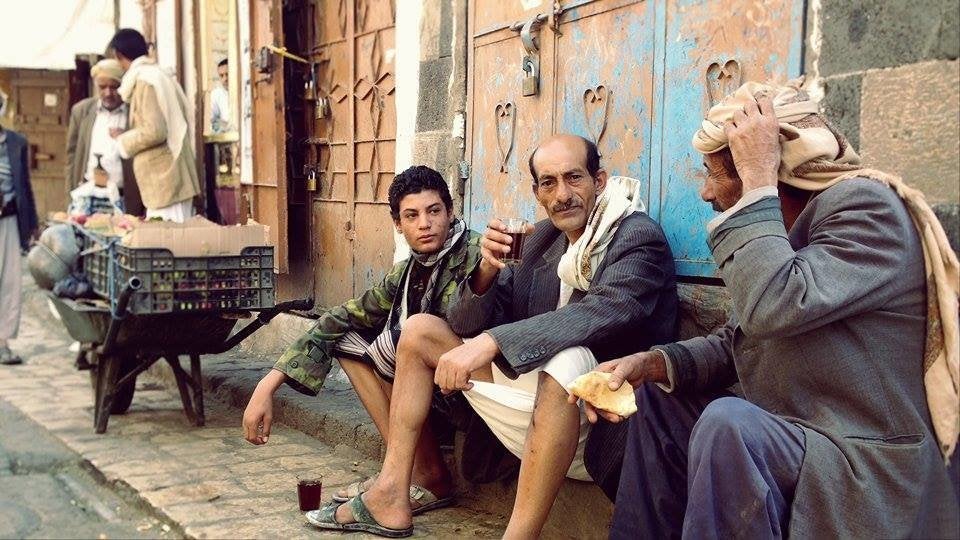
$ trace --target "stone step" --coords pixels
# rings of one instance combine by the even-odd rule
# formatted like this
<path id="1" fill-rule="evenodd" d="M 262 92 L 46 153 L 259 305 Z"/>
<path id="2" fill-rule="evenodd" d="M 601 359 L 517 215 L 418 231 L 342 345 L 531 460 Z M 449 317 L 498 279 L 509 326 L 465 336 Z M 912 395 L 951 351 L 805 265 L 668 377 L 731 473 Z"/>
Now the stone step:
<path id="1" fill-rule="evenodd" d="M 379 469 L 379 460 L 369 459 L 348 444 L 329 444 L 282 424 L 275 425 L 269 444 L 261 446 L 248 445 L 241 437 L 238 409 L 219 399 L 206 400 L 206 427 L 196 428 L 184 417 L 177 392 L 152 375 L 139 377 L 133 404 L 126 414 L 112 416 L 106 434 L 98 435 L 93 431 L 92 396 L 88 374 L 73 367 L 74 355 L 67 350 L 71 341 L 30 282 L 20 335 L 12 344 L 26 359 L 26 364 L 0 369 L 0 396 L 82 456 L 84 462 L 109 485 L 175 527 L 154 532 L 163 539 L 167 533 L 193 538 L 311 538 L 319 535 L 343 538 L 338 532 L 323 534 L 305 522 L 297 504 L 296 479 L 322 476 L 324 497 L 349 483 L 369 476 Z M 504 516 L 475 510 L 466 504 L 419 515 L 414 522 L 416 538 L 501 537 L 506 520 Z"/>
<path id="2" fill-rule="evenodd" d="M 314 397 L 301 394 L 285 386 L 277 393 L 274 405 L 274 421 L 308 435 L 334 448 L 345 448 L 375 463 L 379 462 L 383 453 L 383 441 L 339 366 L 335 365 L 319 395 Z M 257 382 L 270 368 L 287 344 L 309 328 L 313 321 L 293 315 L 280 315 L 268 326 L 261 329 L 232 351 L 219 355 L 202 356 L 202 373 L 206 397 L 229 405 L 234 415 L 234 425 L 240 426 L 242 411 Z M 592 484 L 568 480 L 564 483 L 544 531 L 544 537 L 606 538 L 613 506 L 599 488 Z M 479 485 L 471 484 L 457 473 L 457 495 L 460 506 L 480 512 L 509 517 L 515 496 L 516 480 Z M 177 390 L 173 374 L 165 364 L 157 363 L 147 372 L 148 376 L 164 385 L 169 390 Z M 51 324 L 58 324 L 50 315 L 49 310 L 34 308 L 49 319 Z M 451 452 L 447 454 L 452 470 L 458 471 Z M 239 427 L 235 435 L 240 439 Z"/>

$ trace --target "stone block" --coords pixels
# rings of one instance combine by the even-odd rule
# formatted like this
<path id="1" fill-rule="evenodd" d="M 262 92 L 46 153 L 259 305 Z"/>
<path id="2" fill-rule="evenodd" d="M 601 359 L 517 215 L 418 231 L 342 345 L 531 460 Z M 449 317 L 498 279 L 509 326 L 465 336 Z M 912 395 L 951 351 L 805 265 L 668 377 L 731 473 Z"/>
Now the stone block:
<path id="1" fill-rule="evenodd" d="M 727 313 L 730 308 L 731 302 L 729 295 L 724 286 L 678 283 L 678 294 L 680 302 L 679 319 L 679 336 L 680 340 L 708 334 L 718 327 L 726 323 L 727 319 Z"/>
<path id="2" fill-rule="evenodd" d="M 435 59 L 441 56 L 441 37 L 443 22 L 443 16 L 440 9 L 436 9 L 432 6 L 428 7 L 424 4 L 421 10 L 420 16 L 419 35 L 419 58 L 421 62 Z M 431 3 L 445 3 L 445 0 L 431 0 Z"/>
<path id="3" fill-rule="evenodd" d="M 453 67 L 453 61 L 449 57 L 421 61 L 420 66 L 419 95 L 416 126 L 417 131 L 429 131 L 443 129 L 449 124 L 448 111 L 449 95 L 448 88 L 449 80 Z"/>
<path id="4" fill-rule="evenodd" d="M 216 500 L 222 496 L 221 492 L 216 486 L 210 485 L 205 483 L 177 485 L 143 493 L 143 497 L 155 506 L 164 507 L 169 505 L 196 502 L 197 503 Z"/>
<path id="5" fill-rule="evenodd" d="M 855 149 L 860 149 L 860 118 L 862 77 L 859 73 L 851 75 L 824 79 L 823 84 L 825 93 L 822 103 L 823 113 L 827 118 L 848 140 Z"/>
<path id="6" fill-rule="evenodd" d="M 902 175 L 909 184 L 922 190 L 930 203 L 957 203 L 960 199 L 960 89 L 960 61 L 932 61 L 883 70 L 871 71 L 864 75 L 861 93 L 861 156 L 866 166 Z"/>
<path id="7" fill-rule="evenodd" d="M 822 0 L 820 13 L 823 40 L 820 52 L 819 68 L 822 76 L 860 71 L 872 68 L 892 67 L 932 59 L 953 59 L 957 57 L 957 20 L 958 0 L 866 0 L 855 2 L 844 0 Z"/>
<path id="8" fill-rule="evenodd" d="M 452 179 L 448 177 L 444 172 L 443 167 L 440 163 L 443 159 L 445 151 L 444 147 L 449 140 L 449 131 L 430 131 L 428 132 L 419 132 L 415 135 L 413 143 L 412 159 L 414 163 L 420 163 L 425 164 L 443 174 L 449 185 Z"/>
<path id="9" fill-rule="evenodd" d="M 256 354 L 268 356 L 275 359 L 292 343 L 309 329 L 315 322 L 314 320 L 290 314 L 280 314 L 266 327 L 256 332 L 243 342 L 241 346 L 242 350 Z"/>
<path id="10" fill-rule="evenodd" d="M 960 0 L 951 0 L 943 2 L 942 7 L 941 30 L 937 53 L 937 58 L 952 59 L 957 59 L 960 55 Z"/>
<path id="11" fill-rule="evenodd" d="M 443 58 L 450 57 L 452 53 L 453 41 L 453 36 L 455 29 L 455 21 L 453 17 L 455 6 L 453 6 L 453 0 L 440 0 L 440 5 L 439 16 L 440 22 L 438 40 L 438 57 Z"/>

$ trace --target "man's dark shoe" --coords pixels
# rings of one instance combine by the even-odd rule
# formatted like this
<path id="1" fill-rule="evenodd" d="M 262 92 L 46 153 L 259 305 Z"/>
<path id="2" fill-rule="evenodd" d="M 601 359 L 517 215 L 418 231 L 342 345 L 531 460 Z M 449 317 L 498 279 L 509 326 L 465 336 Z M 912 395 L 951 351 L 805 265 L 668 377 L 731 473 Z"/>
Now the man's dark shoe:
<path id="1" fill-rule="evenodd" d="M 18 356 L 13 354 L 11 350 L 5 346 L 0 348 L 0 365 L 13 365 L 22 364 L 23 360 Z"/>

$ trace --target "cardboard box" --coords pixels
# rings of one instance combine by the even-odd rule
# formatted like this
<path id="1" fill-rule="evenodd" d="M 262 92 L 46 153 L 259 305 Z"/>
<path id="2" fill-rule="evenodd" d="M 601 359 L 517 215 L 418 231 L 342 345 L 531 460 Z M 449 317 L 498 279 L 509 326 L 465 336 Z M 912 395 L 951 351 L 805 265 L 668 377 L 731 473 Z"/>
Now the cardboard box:
<path id="1" fill-rule="evenodd" d="M 122 240 L 123 245 L 135 248 L 168 248 L 175 256 L 182 257 L 238 255 L 244 247 L 270 246 L 269 227 L 250 221 L 247 225 L 221 226 L 197 215 L 183 223 L 163 222 L 144 222 L 128 233 Z"/>

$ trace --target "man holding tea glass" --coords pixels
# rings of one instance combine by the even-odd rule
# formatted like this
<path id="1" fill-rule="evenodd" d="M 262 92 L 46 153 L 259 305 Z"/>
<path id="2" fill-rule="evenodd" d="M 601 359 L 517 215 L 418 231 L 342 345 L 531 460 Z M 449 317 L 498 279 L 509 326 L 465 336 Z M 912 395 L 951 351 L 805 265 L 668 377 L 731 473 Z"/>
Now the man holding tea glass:
<path id="1" fill-rule="evenodd" d="M 566 385 L 604 360 L 635 349 L 639 341 L 652 344 L 668 342 L 675 336 L 677 303 L 673 258 L 661 228 L 644 213 L 638 180 L 609 176 L 600 166 L 596 145 L 580 136 L 558 135 L 543 141 L 530 158 L 533 194 L 549 217 L 533 226 L 519 219 L 491 219 L 481 242 L 481 262 L 455 292 L 445 320 L 425 313 L 408 318 L 399 342 L 386 455 L 382 471 L 371 487 L 346 503 L 333 503 L 306 516 L 311 523 L 324 529 L 361 530 L 390 537 L 412 533 L 412 515 L 406 500 L 418 436 L 429 412 L 433 383 L 446 393 L 460 391 L 506 449 L 522 459 L 516 500 L 505 538 L 539 536 L 565 476 L 591 482 L 584 459 L 591 427 L 580 407 L 567 402 Z M 467 447 L 464 452 L 482 452 L 484 448 Z"/>

